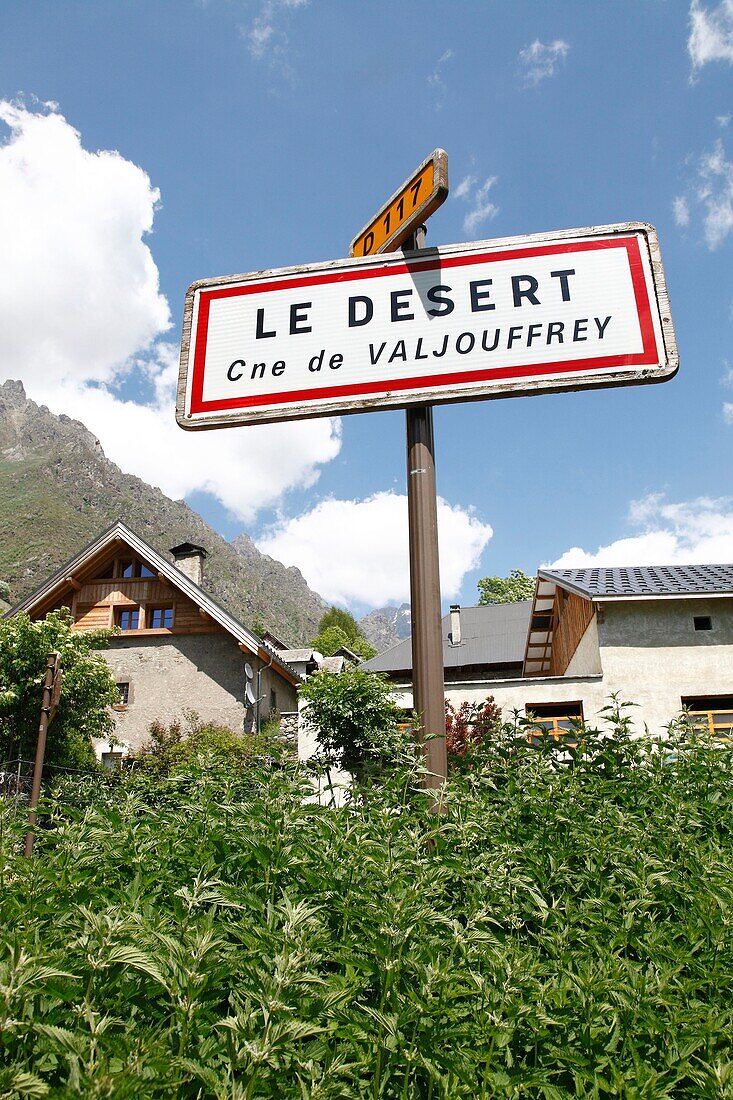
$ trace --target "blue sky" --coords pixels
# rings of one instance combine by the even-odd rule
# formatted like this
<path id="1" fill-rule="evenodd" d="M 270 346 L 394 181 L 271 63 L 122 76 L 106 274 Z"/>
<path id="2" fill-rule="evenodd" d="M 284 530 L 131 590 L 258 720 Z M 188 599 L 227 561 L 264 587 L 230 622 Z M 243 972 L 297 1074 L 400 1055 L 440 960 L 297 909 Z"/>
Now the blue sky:
<path id="1" fill-rule="evenodd" d="M 435 417 L 444 597 L 474 603 L 476 577 L 550 562 L 638 564 L 733 560 L 733 350 L 733 87 L 733 1 L 691 4 L 686 0 L 538 3 L 310 0 L 186 0 L 118 3 L 6 3 L 0 15 L 0 239 L 4 241 L 0 327 L 0 377 L 22 378 L 31 397 L 85 421 L 117 464 L 190 503 L 228 538 L 246 529 L 267 552 L 301 568 L 313 588 L 356 611 L 407 598 L 404 412 L 187 435 L 174 425 L 172 403 L 184 294 L 192 280 L 346 256 L 353 235 L 414 167 L 439 145 L 449 154 L 451 196 L 428 224 L 429 245 L 634 220 L 651 221 L 659 233 L 680 353 L 678 377 L 663 385 L 437 407 Z"/>

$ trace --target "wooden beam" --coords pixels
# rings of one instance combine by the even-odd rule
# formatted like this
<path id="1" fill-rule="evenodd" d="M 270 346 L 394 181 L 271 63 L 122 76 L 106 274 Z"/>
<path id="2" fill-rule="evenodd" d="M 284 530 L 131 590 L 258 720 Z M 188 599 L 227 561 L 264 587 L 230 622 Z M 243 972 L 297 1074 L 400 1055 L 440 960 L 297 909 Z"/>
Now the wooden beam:
<path id="1" fill-rule="evenodd" d="M 211 617 L 205 609 L 199 607 L 198 610 L 199 614 L 204 621 L 210 621 Z"/>
<path id="2" fill-rule="evenodd" d="M 161 583 L 165 585 L 170 587 L 170 582 L 168 578 L 164 575 L 158 571 L 157 577 Z"/>
<path id="3" fill-rule="evenodd" d="M 77 580 L 77 579 L 70 575 L 70 576 L 65 577 L 65 582 L 69 584 L 74 590 L 79 591 L 82 587 L 82 583 Z"/>

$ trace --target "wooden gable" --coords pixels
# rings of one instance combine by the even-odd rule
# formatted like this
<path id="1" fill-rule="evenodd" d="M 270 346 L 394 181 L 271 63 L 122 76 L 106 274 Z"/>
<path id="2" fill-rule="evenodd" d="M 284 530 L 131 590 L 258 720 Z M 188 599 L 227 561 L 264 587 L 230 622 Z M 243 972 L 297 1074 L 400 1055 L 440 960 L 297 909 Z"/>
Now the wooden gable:
<path id="1" fill-rule="evenodd" d="M 121 539 L 116 539 L 112 545 L 104 547 L 75 573 L 66 577 L 51 599 L 34 607 L 32 613 L 33 619 L 41 619 L 51 610 L 63 606 L 70 607 L 74 622 L 72 630 L 82 630 L 119 627 L 121 636 L 135 637 L 153 635 L 226 633 L 225 629 L 193 600 L 161 573 L 156 571 L 154 565 Z"/>
<path id="2" fill-rule="evenodd" d="M 537 581 L 526 647 L 523 673 L 524 677 L 543 676 L 563 676 L 583 636 L 595 613 L 592 601 L 564 589 L 540 575 Z"/>

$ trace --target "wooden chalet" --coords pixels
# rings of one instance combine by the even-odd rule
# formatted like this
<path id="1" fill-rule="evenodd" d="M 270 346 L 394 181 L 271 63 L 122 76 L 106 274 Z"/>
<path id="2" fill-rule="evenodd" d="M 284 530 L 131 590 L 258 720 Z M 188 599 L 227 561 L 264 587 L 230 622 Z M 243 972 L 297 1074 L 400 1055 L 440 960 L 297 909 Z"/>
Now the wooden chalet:
<path id="1" fill-rule="evenodd" d="M 299 676 L 281 655 L 219 605 L 201 586 L 205 548 L 187 542 L 171 549 L 174 562 L 167 559 L 121 522 L 116 523 L 81 551 L 7 614 L 26 612 L 35 620 L 60 607 L 68 607 L 73 618 L 72 630 L 116 629 L 108 649 L 102 651 L 117 680 L 121 700 L 116 711 L 117 739 L 134 749 L 146 738 L 151 721 L 173 721 L 187 711 L 196 712 L 201 720 L 226 725 L 236 730 L 256 728 L 271 712 L 296 712 Z"/>

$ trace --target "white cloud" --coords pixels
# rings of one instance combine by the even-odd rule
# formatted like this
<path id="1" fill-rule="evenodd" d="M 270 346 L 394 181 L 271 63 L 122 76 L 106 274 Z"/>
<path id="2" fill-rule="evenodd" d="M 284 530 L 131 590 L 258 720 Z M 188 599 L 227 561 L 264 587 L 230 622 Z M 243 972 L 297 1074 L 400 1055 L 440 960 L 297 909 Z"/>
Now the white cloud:
<path id="1" fill-rule="evenodd" d="M 276 57 L 281 58 L 287 45 L 287 36 L 279 25 L 283 12 L 291 11 L 298 8 L 307 6 L 310 0 L 264 0 L 258 13 L 246 32 L 250 54 L 257 60 Z"/>
<path id="2" fill-rule="evenodd" d="M 171 325 L 168 304 L 159 290 L 157 269 L 145 238 L 150 232 L 159 195 L 144 171 L 114 152 L 88 152 L 82 147 L 79 133 L 48 105 L 36 113 L 0 100 L 0 120 L 10 128 L 10 136 L 0 147 L 0 233 L 4 272 L 0 297 L 0 363 L 28 382 L 54 377 L 107 381 L 129 356 L 147 347 Z"/>
<path id="3" fill-rule="evenodd" d="M 435 104 L 436 110 L 440 110 L 444 105 L 447 93 L 447 84 L 443 75 L 443 71 L 447 63 L 454 57 L 454 53 L 452 49 L 447 49 L 438 60 L 432 73 L 428 75 L 427 80 L 428 85 L 433 88 L 436 94 Z"/>
<path id="4" fill-rule="evenodd" d="M 727 159 L 723 141 L 719 137 L 711 151 L 704 153 L 698 161 L 696 177 L 688 189 L 688 194 L 674 198 L 673 207 L 676 223 L 681 226 L 689 225 L 693 210 L 700 213 L 705 241 L 710 250 L 714 250 L 722 244 L 733 229 L 733 162 Z"/>
<path id="5" fill-rule="evenodd" d="M 690 218 L 688 200 L 683 196 L 677 196 L 673 201 L 673 209 L 675 221 L 678 226 L 684 227 L 688 225 Z"/>
<path id="6" fill-rule="evenodd" d="M 384 491 L 363 500 L 326 500 L 302 515 L 281 521 L 256 542 L 260 549 L 288 565 L 298 565 L 310 585 L 331 601 L 359 607 L 375 607 L 409 600 L 409 577 L 407 499 L 405 495 Z M 482 523 L 469 511 L 439 499 L 438 508 L 441 584 L 443 596 L 450 597 L 457 593 L 467 572 L 478 565 L 483 550 L 493 533 L 490 526 Z"/>
<path id="7" fill-rule="evenodd" d="M 633 502 L 629 509 L 628 521 L 632 527 L 639 528 L 639 533 L 619 539 L 592 552 L 574 546 L 551 564 L 556 568 L 574 568 L 600 566 L 613 567 L 653 565 L 716 564 L 733 562 L 733 499 L 701 497 L 691 501 L 675 503 L 666 502 L 663 494 L 655 493 Z"/>
<path id="8" fill-rule="evenodd" d="M 704 8 L 697 0 L 693 0 L 690 10 L 690 33 L 687 44 L 694 71 L 697 70 L 709 62 L 721 59 L 733 64 L 733 0 L 724 0 L 715 8 Z"/>
<path id="9" fill-rule="evenodd" d="M 733 424 L 733 403 L 726 402 L 723 406 L 723 414 L 725 422 L 729 424 Z"/>
<path id="10" fill-rule="evenodd" d="M 453 192 L 453 197 L 464 200 L 470 204 L 470 209 L 464 218 L 463 228 L 466 233 L 473 234 L 483 222 L 491 220 L 499 213 L 499 207 L 489 199 L 489 192 L 497 181 L 497 176 L 488 177 L 481 186 L 476 187 L 477 180 L 474 175 L 467 175 Z"/>
<path id="11" fill-rule="evenodd" d="M 706 242 L 711 250 L 719 246 L 733 228 L 733 162 L 726 160 L 723 144 L 719 138 L 713 151 L 702 158 L 700 169 L 701 184 L 697 194 L 705 207 L 704 225 Z"/>
<path id="12" fill-rule="evenodd" d="M 309 486 L 317 479 L 319 465 L 334 458 L 340 449 L 340 422 L 323 420 L 191 434 L 178 429 L 174 418 L 177 348 L 160 338 L 170 326 L 169 305 L 159 289 L 158 271 L 145 238 L 151 231 L 159 194 L 143 171 L 116 152 L 87 152 L 74 128 L 49 103 L 35 112 L 0 100 L 0 117 L 11 130 L 8 139 L 0 144 L 0 236 L 5 274 L 0 295 L 0 360 L 2 377 L 20 378 L 32 399 L 81 420 L 98 436 L 106 453 L 120 466 L 178 498 L 198 490 L 211 493 L 236 516 L 249 522 L 259 508 L 273 503 L 292 486 Z M 127 395 L 152 390 L 151 399 L 119 395 L 122 384 Z"/>
<path id="13" fill-rule="evenodd" d="M 476 177 L 473 175 L 468 175 L 459 183 L 452 193 L 454 198 L 464 198 L 469 196 L 476 182 Z"/>
<path id="14" fill-rule="evenodd" d="M 520 66 L 525 82 L 530 85 L 537 85 L 541 80 L 554 76 L 560 63 L 564 61 L 570 48 L 568 43 L 560 39 L 546 44 L 537 39 L 528 46 L 519 51 Z"/>

